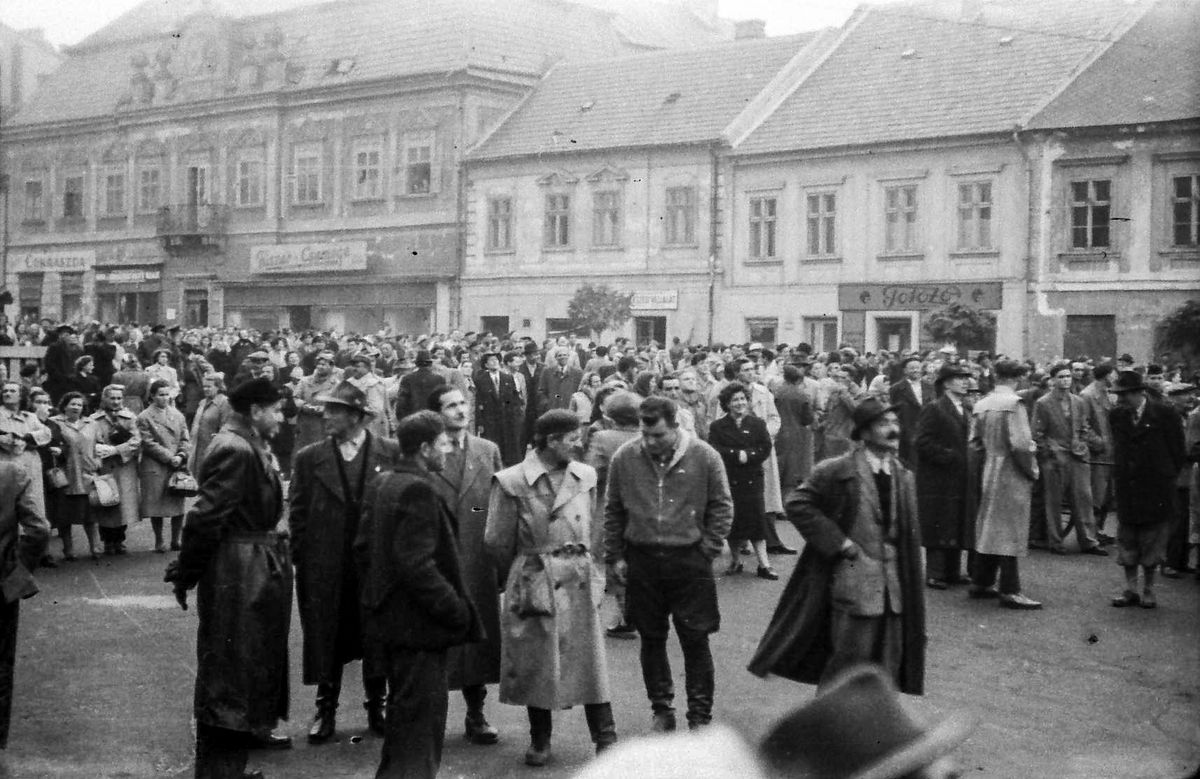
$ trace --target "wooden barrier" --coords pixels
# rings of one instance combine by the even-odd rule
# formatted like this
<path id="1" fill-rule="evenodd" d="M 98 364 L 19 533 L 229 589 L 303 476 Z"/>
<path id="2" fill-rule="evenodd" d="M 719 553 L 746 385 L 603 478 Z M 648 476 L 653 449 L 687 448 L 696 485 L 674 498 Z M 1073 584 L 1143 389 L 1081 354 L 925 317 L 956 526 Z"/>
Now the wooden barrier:
<path id="1" fill-rule="evenodd" d="M 0 363 L 4 368 L 7 376 L 15 380 L 19 377 L 21 367 L 28 362 L 32 361 L 42 366 L 47 347 L 41 346 L 0 346 Z"/>

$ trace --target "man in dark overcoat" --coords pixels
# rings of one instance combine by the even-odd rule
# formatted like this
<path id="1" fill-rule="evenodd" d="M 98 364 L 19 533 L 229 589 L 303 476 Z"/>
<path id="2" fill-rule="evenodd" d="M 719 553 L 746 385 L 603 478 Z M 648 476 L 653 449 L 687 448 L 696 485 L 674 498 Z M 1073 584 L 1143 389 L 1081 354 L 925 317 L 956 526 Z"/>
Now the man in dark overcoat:
<path id="1" fill-rule="evenodd" d="M 415 371 L 401 377 L 395 406 L 395 416 L 398 420 L 416 411 L 423 410 L 430 393 L 440 385 L 447 383 L 443 375 L 435 369 L 433 357 L 429 351 L 422 349 L 416 354 L 415 363 L 417 367 Z"/>
<path id="2" fill-rule="evenodd" d="M 451 648 L 448 660 L 449 690 L 460 689 L 467 707 L 464 728 L 464 737 L 476 744 L 495 744 L 498 739 L 498 732 L 486 719 L 484 711 L 487 684 L 499 684 L 500 678 L 501 648 L 499 586 L 501 580 L 484 544 L 492 476 L 503 468 L 500 450 L 495 443 L 468 433 L 468 403 L 459 389 L 444 385 L 432 393 L 428 401 L 429 409 L 441 414 L 451 445 L 443 470 L 435 473 L 431 482 L 454 514 L 458 528 L 458 551 L 463 577 L 487 637 L 484 641 Z"/>
<path id="3" fill-rule="evenodd" d="M 500 368 L 500 355 L 494 352 L 483 354 L 481 368 L 474 374 L 475 394 L 475 422 L 477 434 L 498 446 L 504 468 L 518 463 L 523 459 L 524 449 L 521 438 L 523 419 L 523 409 L 513 376 Z"/>
<path id="4" fill-rule="evenodd" d="M 962 569 L 962 550 L 974 548 L 973 504 L 968 491 L 968 452 L 969 412 L 963 405 L 971 375 L 970 369 L 962 365 L 947 363 L 939 371 L 936 383 L 943 391 L 941 397 L 923 407 L 918 417 L 915 441 L 917 496 L 922 542 L 926 550 L 927 586 L 936 589 L 946 589 L 949 585 L 970 583 Z"/>
<path id="5" fill-rule="evenodd" d="M 50 395 L 56 404 L 64 393 L 71 389 L 71 379 L 75 374 L 75 361 L 84 354 L 78 342 L 77 331 L 69 325 L 63 324 L 56 327 L 57 338 L 48 345 L 43 360 L 43 366 L 46 376 L 44 388 Z"/>
<path id="6" fill-rule="evenodd" d="M 316 713 L 307 736 L 310 743 L 324 743 L 334 736 L 344 665 L 363 656 L 359 577 L 352 555 L 352 544 L 357 532 L 366 485 L 381 472 L 391 469 L 399 458 L 397 442 L 374 435 L 367 427 L 373 415 L 366 394 L 355 385 L 343 380 L 330 395 L 319 396 L 315 401 L 322 404 L 327 437 L 303 448 L 296 454 L 289 494 L 292 552 L 296 570 L 297 597 L 303 635 L 303 684 L 317 686 Z M 362 670 L 369 729 L 383 736 L 386 674 L 365 659 Z"/>
<path id="7" fill-rule="evenodd" d="M 395 469 L 370 484 L 355 549 L 363 579 L 364 625 L 368 650 L 386 664 L 389 685 L 385 737 L 376 779 L 433 779 L 440 765 L 448 706 L 447 657 L 449 648 L 482 639 L 483 631 L 461 571 L 455 518 L 432 484 L 433 475 L 443 469 L 451 446 L 440 415 L 424 409 L 401 420 L 398 429 L 402 457 Z"/>
<path id="8" fill-rule="evenodd" d="M 889 390 L 889 399 L 891 404 L 896 407 L 901 429 L 901 438 L 899 456 L 908 467 L 916 468 L 915 446 L 918 418 L 922 409 L 935 400 L 936 393 L 933 386 L 922 379 L 923 363 L 919 357 L 913 356 L 906 359 L 903 364 L 904 377 L 893 384 Z"/>
<path id="9" fill-rule="evenodd" d="M 518 369 L 523 376 L 527 395 L 524 412 L 524 421 L 521 438 L 521 448 L 522 454 L 518 461 L 523 458 L 524 449 L 532 439 L 533 427 L 540 414 L 538 399 L 538 390 L 545 367 L 541 360 L 541 353 L 536 344 L 531 341 L 525 343 L 523 348 L 525 361 Z"/>
<path id="10" fill-rule="evenodd" d="M 292 597 L 292 570 L 287 538 L 274 532 L 284 506 L 277 464 L 267 444 L 283 422 L 279 392 L 267 378 L 259 378 L 235 387 L 228 397 L 234 414 L 213 440 L 199 474 L 200 494 L 184 525 L 180 556 L 168 566 L 166 581 L 173 583 L 176 600 L 186 610 L 188 590 L 197 586 L 198 633 L 194 713 L 197 725 L 195 778 L 200 779 L 235 779 L 243 777 L 250 747 L 260 744 L 255 734 L 269 731 L 288 714 L 288 642 Z"/>
<path id="11" fill-rule="evenodd" d="M 1113 478 L 1118 518 L 1117 546 L 1119 563 L 1123 566 L 1126 580 L 1124 592 L 1112 600 L 1113 607 L 1140 606 L 1153 609 L 1157 604 L 1154 589 L 1155 574 L 1163 561 L 1174 508 L 1174 492 L 1179 472 L 1187 460 L 1183 427 L 1177 413 L 1165 403 L 1151 397 L 1140 375 L 1132 371 L 1122 371 L 1112 389 L 1118 396 L 1118 404 L 1109 414 L 1113 440 L 1114 458 Z M 1142 572 L 1142 588 L 1140 596 L 1137 588 L 1139 566 Z"/>
<path id="12" fill-rule="evenodd" d="M 549 366 L 542 371 L 537 387 L 537 402 L 539 415 L 553 409 L 565 409 L 569 407 L 571 396 L 579 390 L 582 379 L 582 370 L 568 366 L 571 351 L 566 347 L 556 347 L 554 351 L 555 366 Z"/>
<path id="13" fill-rule="evenodd" d="M 916 515 L 916 491 L 912 475 L 896 458 L 900 436 L 897 414 L 874 398 L 865 399 L 854 411 L 852 436 L 863 444 L 817 465 L 809 479 L 787 496 L 786 512 L 807 543 L 748 668 L 759 677 L 773 674 L 804 683 L 825 685 L 841 670 L 862 661 L 881 664 L 903 693 L 923 694 L 925 647 L 925 612 L 919 526 Z"/>

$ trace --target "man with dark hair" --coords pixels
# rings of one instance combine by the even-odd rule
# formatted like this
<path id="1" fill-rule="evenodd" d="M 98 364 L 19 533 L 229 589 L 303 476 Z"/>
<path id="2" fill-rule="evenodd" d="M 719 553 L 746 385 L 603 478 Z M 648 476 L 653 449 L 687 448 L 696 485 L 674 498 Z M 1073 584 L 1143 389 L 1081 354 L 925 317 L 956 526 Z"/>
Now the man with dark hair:
<path id="1" fill-rule="evenodd" d="M 524 450 L 521 435 L 523 409 L 513 375 L 501 369 L 499 353 L 489 352 L 482 356 L 481 365 L 473 377 L 476 390 L 475 397 L 475 419 L 476 431 L 480 436 L 496 445 L 504 466 L 515 464 L 522 458 Z"/>
<path id="2" fill-rule="evenodd" d="M 916 481 L 922 544 L 926 548 L 928 587 L 943 590 L 951 585 L 968 583 L 962 571 L 962 550 L 973 548 L 973 538 L 968 538 L 973 514 L 968 484 L 968 447 L 969 411 L 963 406 L 972 372 L 962 364 L 946 363 L 940 368 L 935 387 L 942 388 L 942 397 L 922 408 L 917 423 L 916 448 L 917 462 Z"/>
<path id="3" fill-rule="evenodd" d="M 555 409 L 567 409 L 571 396 L 578 390 L 582 379 L 582 370 L 568 366 L 570 351 L 566 346 L 555 347 L 553 354 L 556 364 L 543 370 L 537 388 L 537 400 L 539 413 Z"/>
<path id="4" fill-rule="evenodd" d="M 415 359 L 416 371 L 401 377 L 395 407 L 395 418 L 400 419 L 424 408 L 427 399 L 432 391 L 439 386 L 446 383 L 443 377 L 435 370 L 433 357 L 429 351 L 419 350 Z"/>
<path id="5" fill-rule="evenodd" d="M 705 442 L 679 429 L 674 401 L 653 396 L 640 403 L 641 437 L 618 448 L 610 463 L 605 514 L 605 558 L 611 578 L 626 581 L 628 620 L 641 636 L 641 664 L 647 692 L 654 713 L 653 728 L 661 733 L 675 729 L 674 688 L 666 647 L 669 619 L 673 618 L 684 655 L 688 727 L 697 728 L 710 723 L 715 682 L 708 634 L 718 631 L 720 619 L 711 562 L 720 554 L 732 522 L 733 504 L 724 466 L 717 452 Z"/>
<path id="6" fill-rule="evenodd" d="M 376 779 L 408 779 L 436 776 L 440 764 L 448 708 L 447 655 L 449 648 L 483 638 L 483 631 L 460 570 L 455 518 L 432 484 L 433 475 L 442 470 L 451 447 L 441 415 L 424 409 L 401 419 L 397 427 L 402 458 L 393 472 L 383 474 L 369 484 L 355 548 L 363 584 L 364 629 L 367 652 L 374 652 L 387 669 L 388 693 L 384 740 Z"/>
<path id="7" fill-rule="evenodd" d="M 373 434 L 367 424 L 374 415 L 364 391 L 345 380 L 329 394 L 315 398 L 322 405 L 326 437 L 303 448 L 296 455 L 289 493 L 289 522 L 303 640 L 303 684 L 317 686 L 315 714 L 308 733 L 308 743 L 323 744 L 334 736 L 344 665 L 364 657 L 360 606 L 360 582 L 351 547 L 359 527 L 366 484 L 380 472 L 393 467 L 399 456 L 397 442 Z M 369 730 L 383 736 L 386 676 L 383 668 L 373 668 L 369 657 L 364 660 L 362 673 Z"/>
<path id="8" fill-rule="evenodd" d="M 1104 527 L 1112 499 L 1113 442 L 1109 417 L 1113 404 L 1109 394 L 1116 375 L 1114 367 L 1111 363 L 1102 363 L 1092 369 L 1093 381 L 1079 394 L 1087 405 L 1089 423 L 1094 431 L 1104 443 L 1100 446 L 1090 449 L 1089 465 L 1092 503 L 1098 542 L 1103 545 L 1111 544 L 1115 538 L 1104 533 Z"/>
<path id="9" fill-rule="evenodd" d="M 935 389 L 923 381 L 923 362 L 918 356 L 912 356 L 903 361 L 903 378 L 892 385 L 889 391 L 889 399 L 891 404 L 896 407 L 901 429 L 901 440 L 899 452 L 900 459 L 910 467 L 916 468 L 915 444 L 918 418 L 923 407 L 935 400 Z"/>
<path id="10" fill-rule="evenodd" d="M 433 391 L 428 399 L 428 409 L 441 414 L 451 446 L 444 468 L 434 474 L 431 482 L 453 513 L 457 523 L 460 566 L 470 595 L 486 634 L 486 641 L 451 649 L 448 659 L 449 689 L 461 689 L 467 708 L 464 727 L 464 737 L 473 743 L 488 745 L 498 742 L 498 732 L 485 718 L 484 707 L 488 685 L 500 682 L 500 651 L 499 604 L 496 569 L 484 545 L 484 534 L 488 519 L 488 506 L 492 477 L 504 467 L 499 447 L 487 439 L 470 434 L 468 430 L 468 403 L 459 389 L 444 385 Z"/>
<path id="11" fill-rule="evenodd" d="M 282 423 L 279 391 L 268 379 L 262 377 L 238 386 L 228 396 L 234 415 L 213 439 L 199 473 L 200 493 L 184 527 L 180 556 L 168 566 L 166 580 L 172 583 L 176 600 L 186 611 L 188 590 L 198 586 L 197 609 L 199 618 L 194 712 L 197 723 L 196 779 L 228 779 L 262 774 L 243 775 L 250 747 L 258 745 L 256 733 L 269 732 L 288 711 L 288 641 L 292 595 L 292 570 L 287 539 L 273 532 L 284 509 L 278 467 L 267 443 Z"/>

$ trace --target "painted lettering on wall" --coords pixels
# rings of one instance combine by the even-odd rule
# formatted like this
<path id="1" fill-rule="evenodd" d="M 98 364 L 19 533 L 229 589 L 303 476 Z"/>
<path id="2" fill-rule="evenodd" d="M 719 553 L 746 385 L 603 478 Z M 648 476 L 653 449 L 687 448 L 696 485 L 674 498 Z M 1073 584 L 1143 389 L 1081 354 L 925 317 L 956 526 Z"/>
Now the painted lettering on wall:
<path id="1" fill-rule="evenodd" d="M 956 302 L 973 308 L 995 310 L 1002 308 L 1002 285 L 998 282 L 974 283 L 843 285 L 839 286 L 839 308 L 843 311 L 934 310 Z"/>
<path id="2" fill-rule="evenodd" d="M 307 244 L 287 244 L 256 247 L 251 249 L 251 272 L 260 274 L 273 273 L 300 273 L 353 270 L 365 270 L 367 266 L 366 241 Z"/>

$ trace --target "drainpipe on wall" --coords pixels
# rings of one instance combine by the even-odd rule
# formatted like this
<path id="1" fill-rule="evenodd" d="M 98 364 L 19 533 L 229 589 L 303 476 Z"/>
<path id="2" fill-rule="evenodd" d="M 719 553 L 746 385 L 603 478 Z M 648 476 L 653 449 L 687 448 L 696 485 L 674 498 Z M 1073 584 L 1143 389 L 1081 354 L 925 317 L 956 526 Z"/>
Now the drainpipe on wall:
<path id="1" fill-rule="evenodd" d="M 449 332 L 456 327 L 462 327 L 463 305 L 462 280 L 465 274 L 467 231 L 467 183 L 468 167 L 465 155 L 467 147 L 465 99 L 466 87 L 460 84 L 457 91 L 458 135 L 458 156 L 456 191 L 456 239 L 457 269 L 455 277 L 450 284 L 450 300 L 445 331 Z"/>
<path id="2" fill-rule="evenodd" d="M 1036 260 L 1033 249 L 1033 233 L 1039 210 L 1034 200 L 1034 172 L 1031 158 L 1020 137 L 1020 126 L 1015 126 L 1012 133 L 1013 142 L 1024 160 L 1027 209 L 1027 219 L 1025 227 L 1025 255 L 1023 265 L 1023 277 L 1025 302 L 1027 306 L 1036 271 Z M 1030 326 L 1030 317 L 1027 312 L 1022 318 L 1022 353 L 1028 355 L 1032 352 L 1029 338 Z"/>
<path id="3" fill-rule="evenodd" d="M 719 156 L 716 144 L 711 144 L 710 149 L 710 227 L 709 244 L 710 252 L 708 260 L 708 335 L 707 344 L 711 345 L 714 340 L 715 312 L 715 290 L 718 267 L 719 213 Z"/>

